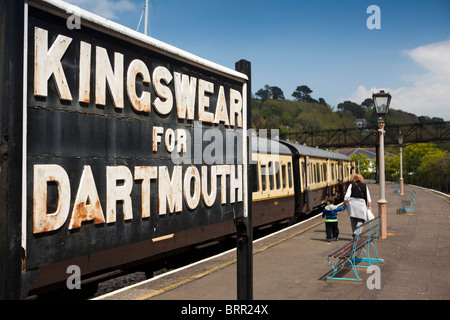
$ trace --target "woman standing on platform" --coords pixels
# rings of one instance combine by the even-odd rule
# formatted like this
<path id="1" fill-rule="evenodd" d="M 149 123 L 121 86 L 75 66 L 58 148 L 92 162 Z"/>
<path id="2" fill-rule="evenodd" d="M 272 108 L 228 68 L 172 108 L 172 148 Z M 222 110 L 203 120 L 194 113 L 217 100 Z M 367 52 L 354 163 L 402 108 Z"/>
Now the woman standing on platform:
<path id="1" fill-rule="evenodd" d="M 348 188 L 344 198 L 344 202 L 348 207 L 348 214 L 350 218 L 353 235 L 355 235 L 355 230 L 366 221 L 369 221 L 368 210 L 371 210 L 371 199 L 369 190 L 364 183 L 364 177 L 360 174 L 355 174 L 352 178 L 351 183 Z"/>

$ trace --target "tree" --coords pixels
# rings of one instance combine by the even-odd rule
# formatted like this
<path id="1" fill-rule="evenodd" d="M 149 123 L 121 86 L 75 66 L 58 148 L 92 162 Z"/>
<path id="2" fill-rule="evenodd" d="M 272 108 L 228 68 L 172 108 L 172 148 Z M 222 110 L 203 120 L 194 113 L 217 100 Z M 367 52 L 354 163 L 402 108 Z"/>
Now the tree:
<path id="1" fill-rule="evenodd" d="M 309 95 L 313 92 L 308 86 L 304 85 L 300 85 L 302 86 L 298 86 L 292 94 L 293 97 L 298 101 L 308 102 L 311 100 L 311 96 Z"/>
<path id="2" fill-rule="evenodd" d="M 273 101 L 269 101 L 265 102 L 262 108 L 262 116 L 267 119 L 275 115 L 277 116 L 281 116 L 282 115 L 282 111 L 279 105 Z"/>
<path id="3" fill-rule="evenodd" d="M 441 159 L 445 156 L 446 152 L 439 149 L 432 143 L 428 153 L 424 154 L 422 158 L 419 166 L 418 166 L 414 175 L 414 180 L 421 182 L 423 186 L 433 188 L 438 188 L 438 181 L 441 174 L 439 166 Z"/>
<path id="4" fill-rule="evenodd" d="M 403 163 L 405 172 L 409 175 L 414 175 L 421 164 L 424 157 L 428 154 L 435 154 L 437 149 L 435 143 L 417 143 L 413 144 L 407 146 L 404 150 L 403 154 L 404 158 Z"/>
<path id="5" fill-rule="evenodd" d="M 355 162 L 356 166 L 359 171 L 364 177 L 369 178 L 374 174 L 374 167 L 372 163 L 372 161 L 367 155 L 363 154 L 354 154 L 349 157 L 351 158 L 353 162 Z"/>
<path id="6" fill-rule="evenodd" d="M 365 99 L 361 104 L 361 106 L 363 106 L 367 108 L 367 109 L 371 109 L 374 106 L 373 99 L 369 98 Z"/>
<path id="7" fill-rule="evenodd" d="M 450 189 L 450 153 L 446 151 L 446 154 L 438 160 L 438 164 L 437 165 L 438 169 L 437 174 L 437 178 L 438 190 L 440 190 L 444 192 L 449 193 Z"/>
<path id="8" fill-rule="evenodd" d="M 322 105 L 326 106 L 328 109 L 332 110 L 331 104 L 330 106 L 328 103 L 324 100 L 326 99 L 320 98 L 319 98 L 317 102 Z"/>
<path id="9" fill-rule="evenodd" d="M 265 85 L 264 89 L 259 89 L 255 94 L 255 96 L 259 97 L 263 102 L 271 97 L 271 93 L 269 85 Z"/>
<path id="10" fill-rule="evenodd" d="M 410 183 L 446 192 L 450 191 L 450 153 L 440 149 L 433 143 L 418 143 L 409 145 L 404 149 L 403 156 L 403 175 L 406 183 Z M 400 176 L 399 155 L 392 157 L 385 156 L 385 171 L 387 180 L 396 181 Z"/>
<path id="11" fill-rule="evenodd" d="M 278 87 L 274 86 L 265 85 L 263 89 L 258 90 L 255 94 L 255 96 L 259 97 L 263 102 L 270 98 L 276 100 L 283 100 L 285 99 L 283 91 Z"/>
<path id="12" fill-rule="evenodd" d="M 449 189 L 450 157 L 449 153 L 436 147 L 436 144 L 432 143 L 419 143 L 415 144 L 409 145 L 404 149 L 403 156 L 403 166 L 405 182 L 419 185 L 448 192 Z"/>
<path id="13" fill-rule="evenodd" d="M 397 155 L 393 157 L 385 156 L 385 174 L 386 180 L 391 181 L 397 181 L 400 177 L 400 157 L 401 156 Z"/>
<path id="14" fill-rule="evenodd" d="M 366 111 L 364 108 L 357 104 L 351 101 L 344 101 L 343 103 L 339 103 L 337 107 L 338 110 L 347 111 L 348 111 L 354 116 L 357 118 L 364 118 L 366 113 Z"/>
<path id="15" fill-rule="evenodd" d="M 283 100 L 285 99 L 283 91 L 278 87 L 274 86 L 273 85 L 270 89 L 272 95 L 272 99 L 277 100 Z"/>

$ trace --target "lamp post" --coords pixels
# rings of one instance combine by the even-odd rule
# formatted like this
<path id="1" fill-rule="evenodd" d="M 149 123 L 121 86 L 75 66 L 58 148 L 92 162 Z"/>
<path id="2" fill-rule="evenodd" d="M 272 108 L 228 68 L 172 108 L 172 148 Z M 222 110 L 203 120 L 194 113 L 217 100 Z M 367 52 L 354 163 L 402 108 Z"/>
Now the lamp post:
<path id="1" fill-rule="evenodd" d="M 380 92 L 372 95 L 376 113 L 378 117 L 379 145 L 379 186 L 380 198 L 378 201 L 378 215 L 381 216 L 381 229 L 380 238 L 384 240 L 387 236 L 387 219 L 386 215 L 387 203 L 385 195 L 385 175 L 384 152 L 384 136 L 385 118 L 389 108 L 391 97 L 390 93 L 385 93 L 384 90 L 380 90 Z"/>
<path id="2" fill-rule="evenodd" d="M 400 186 L 400 195 L 403 196 L 404 194 L 403 177 L 402 158 L 402 147 L 404 138 L 402 134 L 401 130 L 399 130 L 398 140 L 400 152 L 400 180 L 399 178 Z"/>

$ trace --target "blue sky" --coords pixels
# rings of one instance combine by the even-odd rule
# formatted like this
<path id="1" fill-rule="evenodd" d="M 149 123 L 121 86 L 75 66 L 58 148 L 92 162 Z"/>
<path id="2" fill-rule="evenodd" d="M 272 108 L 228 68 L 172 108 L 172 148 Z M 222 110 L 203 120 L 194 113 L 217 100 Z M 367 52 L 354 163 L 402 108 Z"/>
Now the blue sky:
<path id="1" fill-rule="evenodd" d="M 157 39 L 227 67 L 234 69 L 234 63 L 242 58 L 252 62 L 252 93 L 267 85 L 281 87 L 286 99 L 294 99 L 290 96 L 297 86 L 305 84 L 313 90 L 312 98 L 324 98 L 332 107 L 348 99 L 360 103 L 382 88 L 392 93 L 392 107 L 416 114 L 443 118 L 450 121 L 450 0 L 316 0 L 312 1 L 224 0 L 149 0 L 150 35 Z M 136 30 L 145 0 L 69 0 L 68 2 Z M 380 9 L 380 29 L 368 29 L 366 23 L 373 13 L 365 13 L 370 5 L 377 5 Z M 143 20 L 139 31 L 144 32 Z"/>

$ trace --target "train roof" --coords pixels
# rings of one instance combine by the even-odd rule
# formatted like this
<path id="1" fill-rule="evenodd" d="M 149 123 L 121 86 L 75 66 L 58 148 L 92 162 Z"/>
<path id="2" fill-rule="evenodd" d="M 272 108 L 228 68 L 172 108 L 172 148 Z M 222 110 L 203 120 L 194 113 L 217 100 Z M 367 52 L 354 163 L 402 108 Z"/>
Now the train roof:
<path id="1" fill-rule="evenodd" d="M 305 145 L 301 145 L 297 143 L 293 143 L 288 141 L 281 141 L 268 139 L 260 137 L 252 136 L 252 152 L 281 154 L 284 155 L 292 155 L 293 151 L 292 150 L 302 156 L 306 156 L 329 159 L 351 161 L 349 157 L 343 154 L 336 152 L 310 147 Z"/>
<path id="2" fill-rule="evenodd" d="M 252 140 L 251 144 L 252 152 L 275 154 L 290 155 L 292 155 L 292 151 L 289 148 L 289 147 L 281 143 L 277 140 L 273 140 L 255 136 L 252 136 Z"/>
<path id="3" fill-rule="evenodd" d="M 317 148 L 310 147 L 305 145 L 301 145 L 297 143 L 293 143 L 288 141 L 282 141 L 281 143 L 288 145 L 292 148 L 293 148 L 302 156 L 307 156 L 314 157 L 331 159 L 336 160 L 340 160 L 351 161 L 351 158 L 345 155 L 340 153 L 327 150 L 324 150 Z"/>

